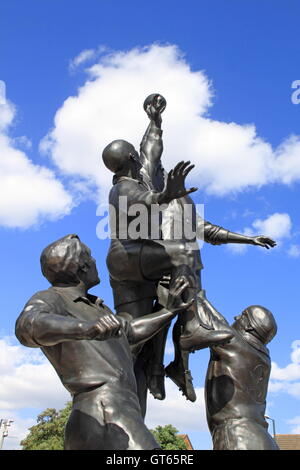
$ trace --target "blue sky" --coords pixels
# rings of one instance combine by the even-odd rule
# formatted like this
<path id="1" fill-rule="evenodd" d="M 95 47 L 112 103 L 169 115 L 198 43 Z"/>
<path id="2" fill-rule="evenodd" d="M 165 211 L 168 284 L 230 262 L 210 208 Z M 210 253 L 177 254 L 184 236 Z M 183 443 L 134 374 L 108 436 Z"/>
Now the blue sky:
<path id="1" fill-rule="evenodd" d="M 4 273 L 2 281 L 0 337 L 2 350 L 0 396 L 1 417 L 13 416 L 15 429 L 10 435 L 21 436 L 40 410 L 50 406 L 62 407 L 67 398 L 47 364 L 13 340 L 15 320 L 28 298 L 36 291 L 48 287 L 39 269 L 39 253 L 50 242 L 68 233 L 78 233 L 84 242 L 90 246 L 96 258 L 102 282 L 94 291 L 112 306 L 112 300 L 105 263 L 108 241 L 96 238 L 97 205 L 107 199 L 111 176 L 105 172 L 100 157 L 103 146 L 114 138 L 125 138 L 138 145 L 147 124 L 141 105 L 144 97 L 155 91 L 163 93 L 169 103 L 163 117 L 166 169 L 183 157 L 190 159 L 197 165 L 190 182 L 200 187 L 194 201 L 204 204 L 206 219 L 235 231 L 271 235 L 280 242 L 278 248 L 267 251 L 255 246 L 243 251 L 207 245 L 202 249 L 204 263 L 203 284 L 210 299 L 229 320 L 249 304 L 261 304 L 273 311 L 278 323 L 278 335 L 269 346 L 274 364 L 268 400 L 268 414 L 274 418 L 278 433 L 300 432 L 300 410 L 299 297 L 300 221 L 298 207 L 300 172 L 300 106 L 292 103 L 292 81 L 299 79 L 299 5 L 296 1 L 250 0 L 163 2 L 154 1 L 142 8 L 138 1 L 19 1 L 11 0 L 0 4 L 0 78 L 6 85 L 6 104 L 0 105 L 0 165 L 2 177 L 0 192 L 0 232 Z M 188 432 L 196 448 L 210 448 L 210 438 L 206 429 L 201 395 L 209 352 L 194 354 L 191 364 L 195 384 L 199 389 L 199 401 L 189 407 L 168 383 L 168 400 L 162 403 L 151 402 L 149 408 L 149 425 L 172 423 L 174 408 L 182 407 L 182 414 L 194 417 L 174 423 L 183 432 Z M 40 374 L 44 374 L 45 382 L 30 390 Z M 6 447 L 17 447 L 17 438 L 6 439 Z"/>

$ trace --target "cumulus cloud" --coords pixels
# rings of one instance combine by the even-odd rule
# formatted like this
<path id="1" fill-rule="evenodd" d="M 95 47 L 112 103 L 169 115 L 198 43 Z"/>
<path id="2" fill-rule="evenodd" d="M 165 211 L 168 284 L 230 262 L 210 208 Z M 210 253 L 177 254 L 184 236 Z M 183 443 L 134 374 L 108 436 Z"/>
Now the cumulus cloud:
<path id="1" fill-rule="evenodd" d="M 106 192 L 111 184 L 111 173 L 105 169 L 101 159 L 102 149 L 111 141 L 117 138 L 124 138 L 138 146 L 148 121 L 142 107 L 143 101 L 148 94 L 156 90 L 166 95 L 169 100 L 168 126 L 177 126 L 178 110 L 180 110 L 179 126 L 183 124 L 188 116 L 205 111 L 211 99 L 211 93 L 208 79 L 201 72 L 191 73 L 189 66 L 180 58 L 176 48 L 154 46 L 147 50 L 135 49 L 127 53 L 117 53 L 102 57 L 101 61 L 89 69 L 87 82 L 79 90 L 77 96 L 69 97 L 58 111 L 55 117 L 54 128 L 41 143 L 41 149 L 50 153 L 57 166 L 66 174 L 80 176 L 95 184 Z M 173 142 L 169 134 L 169 141 L 167 146 L 170 155 L 178 143 Z M 184 84 L 185 91 L 181 95 L 178 88 L 180 83 Z"/>
<path id="2" fill-rule="evenodd" d="M 285 140 L 276 150 L 276 158 L 274 167 L 277 178 L 286 184 L 290 184 L 299 181 L 300 177 L 300 136 L 292 135 Z"/>
<path id="3" fill-rule="evenodd" d="M 297 398 L 300 398 L 300 340 L 295 340 L 292 344 L 291 362 L 287 366 L 282 368 L 274 362 L 272 364 L 271 377 L 269 389 L 270 392 L 278 393 L 279 392 L 285 392 Z"/>
<path id="4" fill-rule="evenodd" d="M 197 400 L 193 403 L 185 399 L 170 379 L 166 379 L 166 399 L 163 401 L 155 400 L 150 394 L 148 401 L 148 405 L 146 419 L 146 425 L 152 429 L 159 425 L 171 424 L 177 428 L 180 433 L 187 433 L 191 431 L 207 431 L 206 414 L 205 407 L 204 392 L 204 388 L 195 388 L 197 396 Z M 175 409 L 177 413 L 173 413 Z"/>
<path id="5" fill-rule="evenodd" d="M 9 127 L 12 125 L 16 112 L 15 106 L 7 100 L 0 101 L 0 171 L 1 175 L 0 196 L 0 225 L 7 227 L 14 227 L 25 228 L 36 223 L 40 220 L 47 219 L 54 220 L 70 212 L 72 204 L 72 197 L 64 188 L 62 184 L 56 177 L 54 172 L 45 167 L 33 164 L 24 151 L 18 148 L 19 145 L 30 148 L 30 141 L 24 136 L 15 139 L 11 139 L 8 134 Z"/>
<path id="6" fill-rule="evenodd" d="M 75 69 L 76 69 L 82 65 L 97 59 L 100 55 L 104 53 L 108 53 L 108 49 L 105 45 L 101 45 L 96 48 L 86 49 L 82 50 L 79 54 L 69 61 L 69 68 L 71 72 L 75 71 Z"/>
<path id="7" fill-rule="evenodd" d="M 174 353 L 174 348 L 173 341 L 169 338 L 167 338 L 165 349 L 165 354 L 169 356 L 172 356 Z"/>
<path id="8" fill-rule="evenodd" d="M 82 51 L 77 55 L 77 56 L 70 61 L 70 68 L 71 70 L 74 69 L 87 61 L 92 59 L 94 58 L 96 53 L 94 49 L 86 49 Z"/>
<path id="9" fill-rule="evenodd" d="M 110 185 L 111 175 L 104 167 L 101 161 L 101 151 L 112 139 L 123 138 L 138 146 L 148 121 L 142 109 L 142 102 L 149 93 L 160 92 L 166 97 L 168 104 L 164 116 L 164 164 L 168 170 L 178 161 L 184 158 L 192 160 L 196 165 L 190 177 L 197 181 L 201 180 L 201 187 L 211 194 L 222 195 L 252 187 L 258 187 L 274 182 L 290 184 L 300 179 L 300 140 L 298 136 L 288 137 L 276 150 L 258 135 L 254 124 L 227 123 L 211 119 L 208 113 L 213 103 L 213 91 L 210 79 L 204 71 L 192 70 L 179 49 L 174 45 L 159 45 L 155 44 L 148 47 L 136 48 L 126 52 L 113 52 L 101 55 L 93 66 L 87 69 L 88 78 L 76 95 L 68 97 L 56 114 L 53 128 L 41 143 L 41 149 L 49 153 L 56 164 L 65 174 L 82 177 L 106 192 Z M 93 53 L 88 50 L 78 56 L 77 63 Z"/>
<path id="10" fill-rule="evenodd" d="M 247 227 L 241 230 L 240 234 L 241 233 L 248 236 L 263 235 L 267 236 L 273 239 L 280 245 L 283 239 L 291 237 L 292 222 L 289 214 L 285 213 L 275 213 L 268 216 L 264 219 L 255 219 L 250 227 Z M 242 254 L 246 252 L 248 248 L 248 245 L 230 244 L 226 248 L 233 253 L 238 254 Z"/>
<path id="11" fill-rule="evenodd" d="M 291 233 L 292 223 L 289 214 L 285 213 L 275 213 L 264 219 L 256 219 L 252 224 L 255 230 L 260 233 L 266 234 L 272 238 L 280 240 L 290 237 Z"/>
<path id="12" fill-rule="evenodd" d="M 2 80 L 0 80 L 0 104 L 4 104 L 6 100 L 6 85 L 4 81 Z"/>
<path id="13" fill-rule="evenodd" d="M 14 421 L 9 432 L 10 438 L 6 438 L 5 449 L 11 449 L 18 448 L 19 443 L 28 433 L 28 428 L 36 423 L 36 417 L 40 411 L 50 407 L 58 409 L 62 409 L 70 398 L 69 394 L 62 385 L 52 366 L 38 349 L 24 347 L 18 344 L 14 338 L 10 337 L 0 338 L 0 416 L 4 419 L 10 419 Z M 196 388 L 197 400 L 194 404 L 185 399 L 174 384 L 166 378 L 166 399 L 162 401 L 156 400 L 149 395 L 146 423 L 148 427 L 153 428 L 159 425 L 172 424 L 182 433 L 193 431 L 207 431 L 205 413 L 204 388 Z M 24 416 L 24 410 L 30 410 L 33 417 Z M 173 413 L 176 408 L 176 414 Z"/>
<path id="14" fill-rule="evenodd" d="M 300 434 L 300 416 L 299 416 L 294 417 L 294 418 L 287 421 L 288 424 L 292 425 L 291 433 L 296 434 Z"/>
<path id="15" fill-rule="evenodd" d="M 50 407 L 51 408 L 62 409 L 70 399 L 70 395 L 62 385 L 52 366 L 38 349 L 26 348 L 18 344 L 13 337 L 5 337 L 0 339 L 0 415 L 1 419 L 12 419 L 13 421 L 9 429 L 9 434 L 4 443 L 3 449 L 20 449 L 19 443 L 28 433 L 28 428 L 35 424 L 37 415 L 43 410 Z"/>
<path id="16" fill-rule="evenodd" d="M 6 98 L 6 97 L 2 96 L 0 102 L 0 131 L 1 133 L 7 130 L 7 129 L 11 124 L 14 118 L 16 113 L 16 109 L 13 103 L 9 102 Z"/>
<path id="17" fill-rule="evenodd" d="M 63 406 L 65 402 L 69 400 L 70 396 L 60 382 L 58 377 L 50 363 L 46 359 L 38 349 L 26 348 L 18 344 L 11 338 L 8 337 L 0 339 L 0 374 L 1 378 L 0 389 L 0 410 L 12 411 L 24 408 L 31 408 L 42 409 L 50 407 L 58 408 Z"/>
<path id="18" fill-rule="evenodd" d="M 299 258 L 300 256 L 300 246 L 295 244 L 292 244 L 287 251 L 288 255 L 293 258 Z"/>
<path id="19" fill-rule="evenodd" d="M 227 246 L 226 244 L 226 249 L 230 252 L 234 254 L 239 255 L 245 254 L 248 250 L 248 246 L 243 244 L 228 244 Z M 248 234 L 242 231 L 239 233 L 242 233 L 246 235 L 250 235 L 248 232 Z"/>

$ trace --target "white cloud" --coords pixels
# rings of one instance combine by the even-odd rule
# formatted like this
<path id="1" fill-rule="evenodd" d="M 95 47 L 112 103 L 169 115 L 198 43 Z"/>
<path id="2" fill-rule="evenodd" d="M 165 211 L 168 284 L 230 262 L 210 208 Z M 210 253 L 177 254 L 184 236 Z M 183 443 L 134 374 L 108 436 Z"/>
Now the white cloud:
<path id="1" fill-rule="evenodd" d="M 1 419 L 11 419 L 14 421 L 9 428 L 9 433 L 7 438 L 5 438 L 3 449 L 19 449 L 21 440 L 28 434 L 28 428 L 35 424 L 37 416 L 41 411 L 47 408 L 51 408 L 62 409 L 71 398 L 70 395 L 62 385 L 52 366 L 38 349 L 28 348 L 19 345 L 13 337 L 5 337 L 0 339 L 0 415 Z"/>
<path id="2" fill-rule="evenodd" d="M 41 352 L 37 349 L 26 348 L 20 345 L 16 345 L 12 338 L 4 338 L 0 340 L 0 374 L 1 378 L 0 389 L 0 409 L 9 412 L 24 408 L 29 408 L 44 409 L 50 407 L 58 408 L 63 407 L 65 402 L 69 400 L 70 396 L 61 383 L 51 364 L 44 357 Z"/>
<path id="3" fill-rule="evenodd" d="M 71 195 L 65 190 L 62 184 L 48 168 L 33 164 L 25 153 L 21 150 L 17 148 L 17 145 L 30 146 L 30 141 L 24 136 L 14 140 L 9 137 L 8 130 L 16 114 L 16 109 L 10 102 L 6 101 L 0 104 L 0 171 L 1 175 L 0 196 L 0 225 L 7 227 L 13 227 L 26 228 L 44 219 L 54 220 L 70 212 L 72 201 Z"/>
<path id="4" fill-rule="evenodd" d="M 117 53 L 102 57 L 99 63 L 89 69 L 89 79 L 79 90 L 77 96 L 69 97 L 55 115 L 55 127 L 41 143 L 41 149 L 50 152 L 55 163 L 67 175 L 79 175 L 95 183 L 106 191 L 110 188 L 112 175 L 103 165 L 101 155 L 103 148 L 111 141 L 117 138 L 123 138 L 132 142 L 138 146 L 149 120 L 141 107 L 146 96 L 157 89 L 168 98 L 168 115 L 166 114 L 166 157 L 173 156 L 173 162 L 178 159 L 178 145 L 185 149 L 181 154 L 186 156 L 186 124 L 189 116 L 193 118 L 199 113 L 204 113 L 211 101 L 211 89 L 207 78 L 202 72 L 193 72 L 180 56 L 175 46 L 164 47 L 154 46 L 149 49 L 135 49 L 127 53 Z M 184 142 L 175 142 L 174 131 L 177 135 L 185 135 Z"/>
<path id="5" fill-rule="evenodd" d="M 166 379 L 166 399 L 162 401 L 156 400 L 150 395 L 149 395 L 146 419 L 145 421 L 147 426 L 152 429 L 159 425 L 171 424 L 177 428 L 180 433 L 187 433 L 191 431 L 207 431 L 206 414 L 205 407 L 204 392 L 204 388 L 196 388 L 197 401 L 193 403 L 187 400 L 173 383 L 170 379 Z"/>
<path id="6" fill-rule="evenodd" d="M 101 54 L 108 53 L 108 49 L 105 45 L 101 45 L 96 48 L 82 50 L 77 56 L 70 60 L 69 64 L 70 72 L 74 71 L 77 67 L 79 67 L 87 62 L 91 62 L 93 60 L 95 61 Z"/>
<path id="7" fill-rule="evenodd" d="M 300 246 L 295 244 L 292 244 L 287 251 L 288 255 L 293 258 L 297 258 L 300 257 Z"/>
<path id="8" fill-rule="evenodd" d="M 248 246 L 243 244 L 228 244 L 226 247 L 227 250 L 234 254 L 241 255 L 246 253 L 248 249 Z"/>
<path id="9" fill-rule="evenodd" d="M 290 237 L 291 233 L 292 223 L 289 214 L 285 213 L 275 213 L 264 219 L 256 219 L 252 225 L 256 231 L 262 234 L 265 234 L 270 237 L 276 240 L 280 240 Z"/>
<path id="10" fill-rule="evenodd" d="M 92 59 L 95 57 L 96 51 L 93 49 L 86 49 L 82 51 L 75 57 L 75 58 L 70 61 L 70 69 L 73 69 L 79 66 L 87 61 Z"/>
<path id="11" fill-rule="evenodd" d="M 18 344 L 13 337 L 5 337 L 0 340 L 0 416 L 4 419 L 13 419 L 14 421 L 9 432 L 10 437 L 6 439 L 4 448 L 9 449 L 18 448 L 19 443 L 28 433 L 28 428 L 36 423 L 36 417 L 40 411 L 50 407 L 58 409 L 62 409 L 70 398 L 69 394 L 62 385 L 52 366 L 38 349 L 24 347 Z M 146 423 L 149 428 L 153 428 L 159 425 L 172 424 L 182 433 L 193 431 L 207 431 L 205 412 L 204 388 L 196 388 L 197 400 L 194 404 L 185 399 L 174 384 L 166 378 L 166 399 L 162 401 L 156 400 L 149 394 Z M 24 418 L 22 414 L 26 409 L 31 409 L 33 416 Z"/>
<path id="12" fill-rule="evenodd" d="M 22 147 L 26 149 L 28 149 L 32 148 L 32 142 L 25 136 L 21 136 L 14 139 L 14 144 L 18 147 Z"/>
<path id="13" fill-rule="evenodd" d="M 272 364 L 272 379 L 276 380 L 287 381 L 296 380 L 300 380 L 300 340 L 295 340 L 292 344 L 291 363 L 285 367 L 281 368 L 275 363 Z"/>
<path id="14" fill-rule="evenodd" d="M 300 180 L 300 136 L 292 135 L 283 142 L 278 148 L 276 152 L 275 170 L 278 179 L 286 184 L 290 184 Z"/>
<path id="15" fill-rule="evenodd" d="M 174 346 L 173 341 L 169 338 L 167 338 L 165 349 L 165 353 L 166 355 L 171 356 L 174 354 Z"/>
<path id="16" fill-rule="evenodd" d="M 4 81 L 2 80 L 0 80 L 0 105 L 5 104 L 6 100 L 6 85 Z"/>
<path id="17" fill-rule="evenodd" d="M 292 419 L 288 420 L 287 423 L 292 425 L 291 433 L 296 434 L 300 434 L 300 416 L 297 416 Z"/>
<path id="18" fill-rule="evenodd" d="M 272 362 L 271 378 L 270 382 L 269 391 L 276 393 L 281 392 L 285 392 L 297 398 L 300 398 L 300 340 L 295 340 L 292 344 L 291 362 L 287 366 L 282 368 L 278 366 L 275 362 Z"/>
<path id="19" fill-rule="evenodd" d="M 5 98 L 0 101 L 0 132 L 6 131 L 7 129 L 11 124 L 13 120 L 16 113 L 16 109 L 14 105 Z"/>
<path id="20" fill-rule="evenodd" d="M 288 238 L 291 236 L 292 222 L 289 214 L 285 213 L 275 213 L 268 216 L 264 219 L 257 219 L 253 221 L 251 227 L 247 227 L 241 230 L 240 234 L 241 233 L 248 236 L 263 235 L 267 236 L 275 240 L 279 246 L 284 238 Z M 228 244 L 227 249 L 233 253 L 238 254 L 243 254 L 248 250 L 248 245 L 232 244 Z"/>
<path id="21" fill-rule="evenodd" d="M 201 181 L 201 188 L 210 193 L 220 195 L 254 186 L 258 187 L 273 182 L 288 184 L 300 180 L 300 138 L 296 136 L 287 138 L 277 149 L 273 150 L 271 145 L 258 136 L 254 124 L 225 123 L 209 118 L 207 113 L 212 105 L 213 93 L 211 83 L 206 73 L 202 71 L 193 71 L 177 47 L 173 45 L 162 46 L 156 44 L 143 48 L 135 48 L 126 52 L 115 52 L 101 55 L 96 64 L 87 70 L 88 78 L 76 96 L 68 97 L 56 114 L 53 128 L 41 143 L 41 149 L 50 153 L 57 166 L 66 174 L 84 177 L 106 191 L 110 187 L 111 175 L 104 167 L 101 160 L 102 149 L 112 140 L 122 138 L 138 146 L 148 122 L 142 108 L 143 101 L 148 94 L 156 91 L 161 93 L 166 97 L 168 104 L 164 116 L 164 161 L 167 169 L 183 158 L 192 160 L 196 165 L 190 178 Z M 79 55 L 77 61 L 93 54 L 88 50 Z"/>

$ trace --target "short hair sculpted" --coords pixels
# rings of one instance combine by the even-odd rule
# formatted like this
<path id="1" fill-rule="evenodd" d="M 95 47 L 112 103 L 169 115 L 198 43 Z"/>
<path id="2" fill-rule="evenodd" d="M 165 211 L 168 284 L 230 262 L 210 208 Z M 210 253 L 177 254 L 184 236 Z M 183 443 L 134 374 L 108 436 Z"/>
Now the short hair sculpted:
<path id="1" fill-rule="evenodd" d="M 122 140 L 115 140 L 107 145 L 103 151 L 102 156 L 103 161 L 105 165 L 108 169 L 114 173 L 116 173 L 124 168 L 125 165 L 128 164 L 129 154 L 130 152 L 135 151 L 133 145 L 126 141 Z"/>
<path id="2" fill-rule="evenodd" d="M 77 234 L 70 234 L 48 245 L 43 251 L 40 258 L 42 273 L 51 284 L 57 284 L 62 283 L 67 284 L 78 280 L 77 274 L 79 269 L 85 264 L 83 257 L 84 248 Z"/>

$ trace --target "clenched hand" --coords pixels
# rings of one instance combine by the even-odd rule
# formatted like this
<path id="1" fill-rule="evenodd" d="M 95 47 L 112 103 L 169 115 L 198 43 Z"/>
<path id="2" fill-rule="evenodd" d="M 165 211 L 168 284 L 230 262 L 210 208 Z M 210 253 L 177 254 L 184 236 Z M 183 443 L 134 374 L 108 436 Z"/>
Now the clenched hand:
<path id="1" fill-rule="evenodd" d="M 85 322 L 86 329 L 85 334 L 86 338 L 85 339 L 102 341 L 111 338 L 120 336 L 121 332 L 121 325 L 117 318 L 113 315 L 106 315 L 94 322 Z"/>

